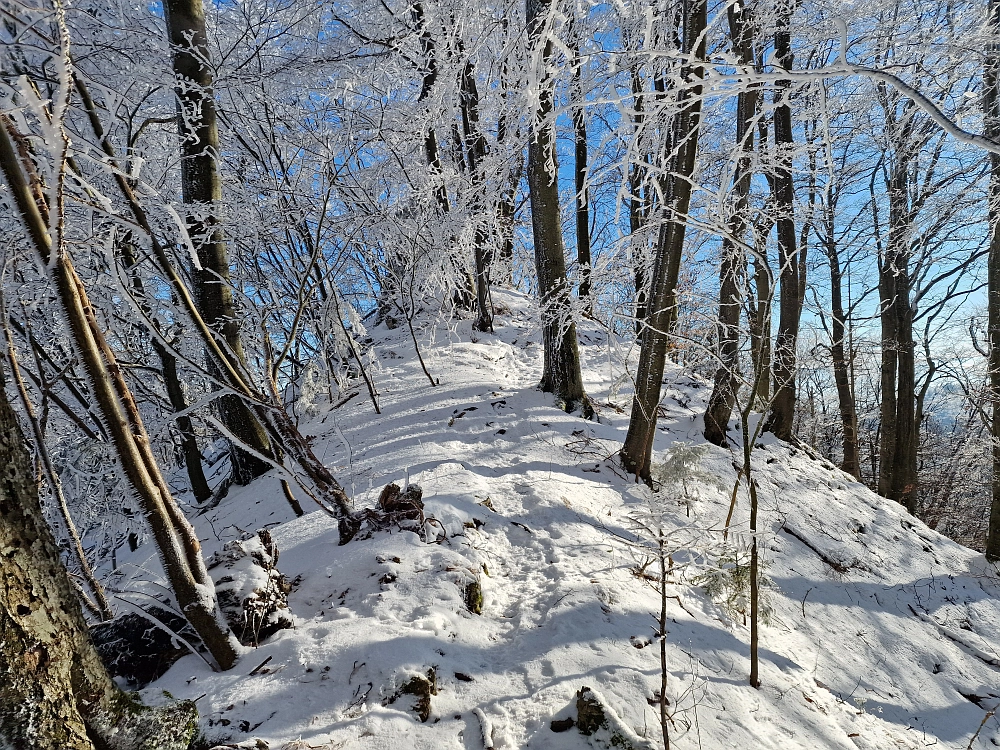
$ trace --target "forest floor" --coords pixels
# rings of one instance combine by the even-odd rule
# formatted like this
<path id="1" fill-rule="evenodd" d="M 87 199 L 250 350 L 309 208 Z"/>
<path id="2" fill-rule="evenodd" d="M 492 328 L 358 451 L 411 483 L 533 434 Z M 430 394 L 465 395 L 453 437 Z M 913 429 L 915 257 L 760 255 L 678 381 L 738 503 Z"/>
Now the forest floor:
<path id="1" fill-rule="evenodd" d="M 564 750 L 602 745 L 572 729 L 556 734 L 550 722 L 576 716 L 576 691 L 594 687 L 631 731 L 659 748 L 659 645 L 652 640 L 661 598 L 640 572 L 652 542 L 638 534 L 634 518 L 663 513 L 676 566 L 667 590 L 667 660 L 673 748 L 965 748 L 982 723 L 974 748 L 1000 745 L 1000 721 L 984 717 L 1000 703 L 1000 579 L 982 556 L 932 531 L 805 448 L 792 448 L 765 437 L 753 451 L 753 468 L 761 501 L 760 536 L 772 615 L 761 629 L 761 689 L 749 687 L 749 629 L 742 616 L 709 599 L 696 577 L 720 566 L 722 532 L 741 450 L 707 446 L 699 470 L 711 476 L 653 493 L 622 475 L 614 457 L 627 429 L 631 385 L 623 375 L 628 349 L 589 321 L 579 327 L 586 386 L 598 407 L 599 423 L 563 413 L 538 389 L 542 351 L 534 306 L 517 294 L 497 293 L 496 335 L 473 334 L 468 321 L 424 321 L 417 334 L 436 388 L 422 374 L 407 328 L 372 330 L 379 362 L 375 373 L 383 414 L 377 416 L 363 391 L 336 409 L 323 404 L 301 427 L 359 507 L 373 506 L 387 482 L 420 484 L 432 526 L 426 537 L 398 529 L 338 547 L 337 523 L 299 494 L 308 514 L 292 517 L 275 476 L 232 491 L 214 510 L 193 518 L 208 552 L 266 525 L 280 549 L 279 570 L 296 583 L 288 601 L 298 622 L 249 653 L 228 673 L 213 673 L 198 656 L 187 656 L 141 693 L 146 701 L 197 697 L 205 738 L 220 743 L 260 739 L 256 747 L 424 749 L 533 748 Z M 657 460 L 676 442 L 703 444 L 701 416 L 710 385 L 676 368 L 668 372 L 655 448 Z M 432 668 L 438 682 L 425 723 L 416 715 L 416 700 L 399 689 Z M 747 550 L 747 498 L 740 490 L 728 552 Z M 470 613 L 466 595 L 470 581 L 482 585 L 482 613 Z M 156 570 L 150 544 L 133 556 L 137 569 Z"/>

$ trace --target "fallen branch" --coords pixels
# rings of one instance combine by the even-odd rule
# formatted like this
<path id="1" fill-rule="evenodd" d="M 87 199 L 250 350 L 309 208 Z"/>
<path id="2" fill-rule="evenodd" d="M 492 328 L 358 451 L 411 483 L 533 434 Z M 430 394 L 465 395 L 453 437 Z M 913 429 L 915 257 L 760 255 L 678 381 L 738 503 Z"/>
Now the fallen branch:
<path id="1" fill-rule="evenodd" d="M 798 540 L 817 555 L 823 562 L 839 573 L 845 573 L 849 571 L 853 563 L 846 563 L 830 556 L 819 549 L 806 538 L 786 525 L 782 525 L 781 530 Z"/>

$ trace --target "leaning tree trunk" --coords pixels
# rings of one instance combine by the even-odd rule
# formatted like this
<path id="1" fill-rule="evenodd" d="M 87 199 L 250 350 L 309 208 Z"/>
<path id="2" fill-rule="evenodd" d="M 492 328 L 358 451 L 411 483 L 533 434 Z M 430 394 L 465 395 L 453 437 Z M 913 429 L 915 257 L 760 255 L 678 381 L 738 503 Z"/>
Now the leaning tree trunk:
<path id="1" fill-rule="evenodd" d="M 988 262 L 988 320 L 992 455 L 992 498 L 986 547 L 986 557 L 992 561 L 1000 560 L 1000 155 L 990 152 L 991 170 L 989 189 L 989 202 L 990 240 Z M 986 134 L 995 141 L 1000 142 L 1000 42 L 996 41 L 989 45 L 984 76 L 984 106 Z M 1000 35 L 1000 1 L 988 0 L 989 24 L 995 39 Z"/>
<path id="2" fill-rule="evenodd" d="M 669 336 L 676 320 L 676 286 L 683 247 L 699 138 L 703 78 L 707 11 L 705 0 L 685 0 L 682 51 L 691 61 L 683 65 L 679 79 L 688 83 L 679 93 L 681 108 L 673 121 L 672 136 L 675 151 L 669 162 L 671 168 L 663 198 L 664 222 L 661 227 L 652 273 L 648 316 L 643 333 L 636 382 L 636 394 L 633 402 L 628 433 L 620 454 L 622 464 L 628 473 L 646 481 L 650 478 L 652 447 Z"/>
<path id="3" fill-rule="evenodd" d="M 177 416 L 175 422 L 178 431 L 181 453 L 189 479 L 190 488 L 197 503 L 203 503 L 213 495 L 206 477 L 191 418 L 186 412 L 188 405 L 178 373 L 176 358 L 155 332 L 151 333 L 150 342 L 160 361 L 163 380 L 168 399 Z M 142 280 L 135 268 L 138 262 L 130 233 L 117 245 L 126 270 L 133 272 L 132 286 L 139 296 L 140 304 L 144 305 L 148 315 L 149 309 L 145 302 L 145 292 Z"/>
<path id="4" fill-rule="evenodd" d="M 0 167 L 42 266 L 51 268 L 57 297 L 64 317 L 128 480 L 138 499 L 151 530 L 169 582 L 179 608 L 197 632 L 220 668 L 229 669 L 238 657 L 238 645 L 217 607 L 213 583 L 207 572 L 197 536 L 178 506 L 156 460 L 147 431 L 113 350 L 106 339 L 82 283 L 64 247 L 55 247 L 48 231 L 48 211 L 33 164 L 27 156 L 22 160 L 15 151 L 13 139 L 18 136 L 9 118 L 0 114 Z"/>
<path id="5" fill-rule="evenodd" d="M 184 203 L 192 207 L 187 218 L 187 228 L 201 267 L 194 272 L 199 307 L 205 320 L 220 336 L 234 356 L 245 366 L 246 361 L 231 286 L 228 250 L 215 210 L 222 198 L 222 184 L 218 162 L 220 147 L 213 87 L 213 77 L 203 0 L 166 0 L 163 7 L 173 58 L 173 68 L 177 81 L 178 127 L 181 138 L 181 172 Z M 267 433 L 244 400 L 234 393 L 219 398 L 220 415 L 226 428 L 253 451 L 245 451 L 234 445 L 233 458 L 234 480 L 240 484 L 246 484 L 271 469 L 271 464 L 253 453 L 269 458 L 274 456 Z"/>
<path id="6" fill-rule="evenodd" d="M 122 750 L 185 750 L 197 731 L 197 710 L 189 700 L 152 711 L 120 691 L 109 677 L 94 646 L 68 574 L 60 562 L 59 550 L 44 518 L 23 437 L 15 415 L 3 390 L 3 376 L 0 372 L 0 494 L 0 746 L 38 750 Z"/>
<path id="7" fill-rule="evenodd" d="M 778 164 L 775 170 L 772 185 L 777 218 L 776 223 L 780 272 L 779 324 L 774 344 L 773 361 L 773 394 L 770 412 L 766 426 L 777 438 L 787 441 L 793 440 L 796 394 L 796 354 L 802 295 L 800 288 L 802 281 L 796 243 L 794 212 L 794 188 L 791 165 L 791 150 L 794 144 L 789 94 L 790 80 L 784 79 L 776 82 L 774 120 L 774 137 Z M 791 70 L 793 60 L 791 50 L 789 25 L 793 6 L 786 0 L 779 14 L 774 39 L 775 57 L 783 69 Z"/>
<path id="8" fill-rule="evenodd" d="M 754 146 L 754 120 L 758 101 L 758 89 L 751 88 L 739 93 L 737 103 L 737 120 L 736 143 L 740 153 L 733 178 L 733 210 L 722 245 L 722 261 L 720 267 L 720 289 L 719 312 L 717 328 L 719 364 L 705 416 L 705 439 L 717 445 L 726 446 L 726 432 L 736 397 L 738 384 L 737 373 L 739 346 L 739 324 L 746 267 L 746 254 L 742 245 L 746 231 L 746 211 L 752 174 L 751 159 Z M 730 6 L 728 13 L 733 46 L 742 65 L 753 66 L 753 57 L 749 11 Z"/>
<path id="9" fill-rule="evenodd" d="M 555 393 L 566 412 L 581 406 L 585 417 L 592 415 L 592 407 L 583 385 L 575 324 L 572 315 L 561 225 L 553 116 L 553 82 L 547 69 L 553 46 L 548 36 L 553 12 L 552 0 L 527 0 L 526 6 L 529 42 L 532 47 L 540 50 L 540 77 L 538 109 L 533 118 L 532 132 L 528 146 L 528 175 L 536 266 L 543 323 L 544 361 L 541 387 L 543 391 Z"/>

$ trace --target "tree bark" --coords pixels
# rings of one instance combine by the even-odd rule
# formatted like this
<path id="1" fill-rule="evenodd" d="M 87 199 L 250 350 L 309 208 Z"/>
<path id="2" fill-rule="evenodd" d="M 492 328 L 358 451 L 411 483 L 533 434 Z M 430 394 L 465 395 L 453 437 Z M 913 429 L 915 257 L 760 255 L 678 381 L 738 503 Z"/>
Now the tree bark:
<path id="1" fill-rule="evenodd" d="M 580 272 L 580 280 L 578 296 L 588 314 L 592 308 L 591 289 L 592 260 L 591 254 L 590 215 L 587 184 L 588 168 L 588 148 L 585 106 L 582 83 L 582 72 L 583 64 L 580 52 L 579 39 L 574 36 L 574 69 L 573 73 L 575 101 L 572 112 L 574 139 L 575 210 L 577 253 L 577 259 Z"/>
<path id="2" fill-rule="evenodd" d="M 988 311 L 989 369 L 992 451 L 992 496 L 986 547 L 987 560 L 1000 561 L 1000 156 L 990 153 L 989 214 L 990 239 L 988 261 Z M 984 76 L 984 92 L 983 97 L 986 134 L 995 141 L 1000 141 L 1000 41 L 989 45 Z M 1000 34 L 1000 1 L 988 0 L 989 26 L 995 36 Z"/>
<path id="3" fill-rule="evenodd" d="M 671 142 L 675 144 L 663 197 L 664 221 L 660 228 L 651 281 L 650 308 L 642 339 L 636 382 L 636 394 L 633 402 L 628 433 L 619 456 L 627 472 L 645 481 L 650 479 L 651 455 L 664 368 L 669 339 L 676 320 L 676 290 L 692 188 L 700 128 L 702 81 L 704 74 L 705 37 L 707 9 L 705 0 L 685 0 L 682 52 L 692 60 L 682 66 L 680 78 L 685 84 L 678 94 L 681 107 L 672 124 Z"/>
<path id="4" fill-rule="evenodd" d="M 553 12 L 552 0 L 526 0 L 529 45 L 541 49 L 541 62 L 538 109 L 533 116 L 532 130 L 528 146 L 528 174 L 536 267 L 543 324 L 544 362 L 541 389 L 555 394 L 566 412 L 581 407 L 588 419 L 592 414 L 592 407 L 585 391 L 581 372 L 576 330 L 570 302 L 561 225 L 553 116 L 553 82 L 547 69 L 553 46 L 548 36 Z"/>
<path id="5" fill-rule="evenodd" d="M 203 0 L 166 0 L 163 6 L 177 84 L 178 126 L 180 135 L 182 190 L 184 203 L 193 207 L 186 219 L 188 232 L 196 251 L 200 266 L 194 273 L 199 308 L 203 316 L 239 362 L 246 366 L 239 321 L 234 304 L 227 246 L 215 211 L 222 198 L 222 186 L 218 161 L 220 150 L 211 61 Z M 218 399 L 221 421 L 237 439 L 259 454 L 274 459 L 267 433 L 244 400 L 233 393 Z M 238 484 L 246 484 L 270 470 L 272 464 L 235 445 L 232 458 L 234 479 Z"/>
<path id="6" fill-rule="evenodd" d="M 721 249 L 719 310 L 717 328 L 719 365 L 715 375 L 714 386 L 705 415 L 705 439 L 719 446 L 727 445 L 726 434 L 738 388 L 737 372 L 739 348 L 739 324 L 746 265 L 746 255 L 741 244 L 746 233 L 746 211 L 752 174 L 751 158 L 754 147 L 754 118 L 756 113 L 759 93 L 755 87 L 738 93 L 736 143 L 740 151 L 733 178 L 733 208 Z M 732 43 L 741 64 L 751 66 L 753 62 L 751 18 L 748 9 L 729 6 L 728 13 Z"/>
<path id="7" fill-rule="evenodd" d="M 774 344 L 773 369 L 773 396 L 766 428 L 779 439 L 789 441 L 793 439 L 796 396 L 796 354 L 802 295 L 800 288 L 803 278 L 797 251 L 794 212 L 794 186 L 792 176 L 792 150 L 794 142 L 788 92 L 790 81 L 785 79 L 775 82 L 774 136 L 777 162 L 772 184 L 775 205 L 778 252 L 780 268 L 779 324 Z M 781 0 L 774 40 L 775 58 L 783 69 L 790 71 L 793 63 L 789 26 L 793 7 L 792 0 Z"/>
<path id="8" fill-rule="evenodd" d="M 24 439 L 4 389 L 0 372 L 0 491 L 0 701 L 0 745 L 37 750 L 185 750 L 197 731 L 197 711 L 189 700 L 151 711 L 117 689 L 107 673 L 94 646 L 68 574 L 61 564 L 55 541 L 44 520 Z"/>
<path id="9" fill-rule="evenodd" d="M 903 504 L 911 514 L 917 511 L 917 459 L 918 435 L 915 420 L 915 350 L 913 336 L 913 310 L 910 303 L 912 281 L 909 274 L 910 239 L 912 231 L 913 213 L 910 207 L 910 177 L 913 151 L 911 117 L 898 123 L 887 106 L 887 130 L 896 143 L 887 186 L 889 206 L 889 231 L 884 251 L 879 259 L 879 289 L 882 338 L 880 376 L 882 401 L 880 410 L 881 422 L 878 493 Z"/>
<path id="10" fill-rule="evenodd" d="M 853 352 L 849 353 L 845 350 L 846 332 L 846 317 L 843 305 L 843 277 L 834 229 L 835 208 L 829 195 L 826 203 L 825 240 L 824 246 L 830 270 L 831 288 L 831 352 L 841 420 L 843 456 L 841 466 L 842 470 L 860 481 L 861 471 L 858 441 L 858 420 L 854 395 L 851 381 L 849 357 L 853 357 Z"/>
<path id="11" fill-rule="evenodd" d="M 461 81 L 461 110 L 464 134 L 468 149 L 468 158 L 472 189 L 474 193 L 471 209 L 476 224 L 474 232 L 474 258 L 476 274 L 477 315 L 473 325 L 474 329 L 483 332 L 493 331 L 492 306 L 490 290 L 490 273 L 493 259 L 489 247 L 489 237 L 484 223 L 486 183 L 482 172 L 487 152 L 487 143 L 480 126 L 479 109 L 479 95 L 472 62 L 468 61 L 463 70 Z"/>

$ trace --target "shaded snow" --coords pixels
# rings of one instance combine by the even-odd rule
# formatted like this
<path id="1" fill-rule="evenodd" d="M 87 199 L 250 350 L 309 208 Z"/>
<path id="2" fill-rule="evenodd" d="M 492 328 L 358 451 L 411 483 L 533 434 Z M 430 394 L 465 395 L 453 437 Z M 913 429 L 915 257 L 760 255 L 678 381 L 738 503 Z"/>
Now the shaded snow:
<path id="1" fill-rule="evenodd" d="M 339 548 L 336 524 L 319 510 L 293 521 L 274 477 L 237 489 L 212 512 L 194 519 L 208 552 L 267 523 L 280 550 L 280 571 L 298 583 L 288 599 L 298 627 L 280 632 L 226 673 L 214 674 L 195 656 L 186 657 L 143 694 L 153 700 L 165 690 L 176 698 L 197 698 L 206 737 L 236 742 L 257 736 L 274 748 L 301 739 L 300 748 L 589 748 L 577 730 L 553 734 L 550 721 L 575 715 L 575 692 L 586 684 L 597 689 L 624 724 L 659 747 L 658 707 L 648 704 L 659 685 L 659 648 L 651 642 L 659 595 L 631 571 L 637 564 L 631 515 L 649 503 L 647 491 L 622 477 L 612 457 L 627 430 L 629 385 L 621 386 L 623 349 L 592 324 L 581 325 L 581 348 L 588 390 L 600 406 L 600 424 L 562 413 L 538 390 L 541 350 L 526 299 L 498 291 L 497 298 L 512 311 L 497 318 L 497 336 L 473 334 L 467 322 L 422 330 L 423 354 L 440 387 L 429 387 L 404 330 L 372 332 L 381 361 L 377 375 L 384 415 L 376 415 L 362 393 L 337 410 L 325 409 L 302 430 L 316 437 L 316 451 L 362 505 L 371 505 L 387 482 L 421 484 L 428 514 L 439 520 L 449 536 L 439 544 L 409 532 L 386 533 Z M 673 732 L 678 748 L 863 748 L 965 747 L 988 711 L 1000 702 L 998 580 L 982 556 L 951 542 L 810 453 L 764 439 L 752 459 L 762 502 L 761 543 L 771 580 L 774 618 L 761 634 L 761 690 L 748 687 L 748 628 L 726 616 L 689 578 L 718 554 L 729 495 L 715 487 L 698 487 L 690 504 L 673 492 L 659 493 L 671 525 L 692 527 L 688 558 L 700 562 L 672 583 L 668 608 L 669 697 L 677 710 Z M 655 451 L 662 453 L 675 439 L 699 444 L 707 385 L 677 370 L 669 372 Z M 428 723 L 419 723 L 408 695 L 391 700 L 411 677 L 434 667 L 439 684 Z M 711 446 L 701 466 L 732 487 L 734 453 Z M 463 592 L 470 581 L 481 582 L 484 604 L 481 616 L 467 611 Z M 1000 723 L 989 720 L 975 747 L 1000 744 Z M 745 498 L 741 492 L 734 528 L 746 529 Z"/>

